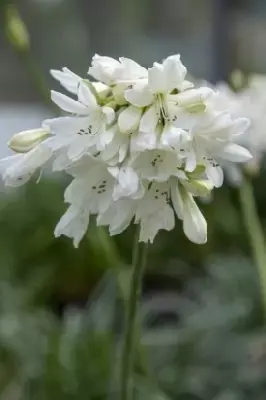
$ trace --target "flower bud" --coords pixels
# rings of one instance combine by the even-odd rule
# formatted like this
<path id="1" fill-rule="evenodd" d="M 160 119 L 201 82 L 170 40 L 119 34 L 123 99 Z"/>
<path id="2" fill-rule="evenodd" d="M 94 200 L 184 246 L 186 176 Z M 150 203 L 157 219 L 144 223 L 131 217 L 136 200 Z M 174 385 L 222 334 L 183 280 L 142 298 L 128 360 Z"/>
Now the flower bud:
<path id="1" fill-rule="evenodd" d="M 8 144 L 9 148 L 18 153 L 25 153 L 29 151 L 34 148 L 38 144 L 48 137 L 50 135 L 50 131 L 47 129 L 33 129 L 31 130 L 23 131 L 14 135 L 11 139 Z"/>
<path id="2" fill-rule="evenodd" d="M 20 16 L 18 11 L 12 6 L 11 6 L 7 9 L 6 18 L 6 33 L 9 39 L 12 43 L 18 50 L 25 51 L 29 50 L 30 44 L 30 39 L 29 34 L 27 30 L 27 28 Z"/>
<path id="3" fill-rule="evenodd" d="M 96 92 L 97 93 L 97 97 L 101 100 L 103 100 L 107 98 L 110 95 L 111 91 L 109 87 L 104 84 L 100 82 L 91 82 L 91 84 Z"/>
<path id="4" fill-rule="evenodd" d="M 203 102 L 201 103 L 193 104 L 193 105 L 186 107 L 186 109 L 189 113 L 194 114 L 200 113 L 205 111 L 206 110 L 206 106 Z"/>
<path id="5" fill-rule="evenodd" d="M 102 56 L 95 54 L 92 60 L 92 64 L 90 68 L 89 69 L 88 74 L 92 76 L 95 79 L 100 81 L 105 84 L 109 86 L 115 83 L 116 80 L 117 74 L 123 68 L 120 62 L 110 57 Z"/>
<path id="6" fill-rule="evenodd" d="M 185 188 L 191 193 L 195 196 L 198 196 L 203 197 L 209 195 L 213 188 L 213 184 L 210 181 L 206 180 L 191 180 L 189 181 L 184 181 L 182 182 Z"/>
<path id="7" fill-rule="evenodd" d="M 230 82 L 233 89 L 233 90 L 237 92 L 243 89 L 248 85 L 248 81 L 249 77 L 241 71 L 236 69 L 236 70 L 233 71 L 230 77 Z"/>
<path id="8" fill-rule="evenodd" d="M 202 178 L 204 173 L 205 173 L 206 168 L 205 165 L 201 164 L 197 164 L 196 168 L 191 172 L 186 172 L 187 176 L 191 179 L 200 179 Z"/>
<path id="9" fill-rule="evenodd" d="M 125 90 L 128 86 L 127 82 L 126 84 L 121 83 L 116 85 L 112 88 L 112 92 L 116 103 L 120 106 L 127 104 L 127 101 L 124 96 Z"/>

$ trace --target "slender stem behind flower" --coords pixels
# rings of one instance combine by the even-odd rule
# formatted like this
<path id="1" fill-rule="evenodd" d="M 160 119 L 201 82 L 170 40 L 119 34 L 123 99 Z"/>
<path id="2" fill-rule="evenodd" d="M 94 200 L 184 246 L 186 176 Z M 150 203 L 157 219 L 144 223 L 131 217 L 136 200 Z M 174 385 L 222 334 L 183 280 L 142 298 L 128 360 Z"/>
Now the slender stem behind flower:
<path id="1" fill-rule="evenodd" d="M 9 2 L 3 2 L 2 7 L 0 7 L 0 12 L 2 12 L 2 23 L 6 38 L 16 54 L 19 56 L 30 76 L 35 87 L 44 103 L 56 114 L 58 114 L 59 109 L 51 100 L 49 87 L 44 74 L 41 69 L 38 63 L 32 54 L 30 46 L 30 38 L 25 24 L 20 15 L 18 10 L 14 4 L 10 5 Z"/>
<path id="2" fill-rule="evenodd" d="M 125 330 L 121 364 L 121 400 L 131 400 L 133 391 L 132 379 L 134 360 L 135 347 L 137 315 L 139 299 L 141 293 L 142 279 L 146 264 L 147 256 L 147 244 L 139 243 L 138 241 L 139 233 L 137 236 L 135 245 L 133 251 L 133 263 L 132 268 L 133 268 L 130 286 L 129 296 L 127 300 L 128 303 Z"/>
<path id="3" fill-rule="evenodd" d="M 266 316 L 266 257 L 264 239 L 264 233 L 257 213 L 254 194 L 251 179 L 245 176 L 243 183 L 240 188 L 240 201 L 245 225 L 249 236 L 252 249 L 253 253 L 254 260 L 257 265 L 261 288 L 261 296 L 263 305 L 264 313 L 265 318 Z"/>

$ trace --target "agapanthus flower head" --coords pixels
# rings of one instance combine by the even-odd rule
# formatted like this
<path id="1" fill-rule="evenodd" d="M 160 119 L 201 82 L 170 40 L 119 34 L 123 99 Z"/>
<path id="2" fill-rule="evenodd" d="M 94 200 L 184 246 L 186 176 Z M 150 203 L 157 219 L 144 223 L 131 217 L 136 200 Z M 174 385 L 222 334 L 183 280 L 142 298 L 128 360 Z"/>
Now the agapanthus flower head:
<path id="1" fill-rule="evenodd" d="M 207 239 L 207 224 L 194 198 L 209 195 L 214 186 L 219 187 L 223 182 L 223 171 L 218 160 L 229 160 L 233 162 L 245 162 L 251 159 L 249 151 L 235 142 L 235 138 L 243 134 L 248 127 L 248 119 L 231 116 L 230 109 L 216 106 L 217 92 L 208 87 L 196 87 L 186 79 L 187 69 L 182 63 L 179 55 L 173 55 L 147 69 L 127 58 L 113 58 L 95 55 L 88 72 L 97 82 L 79 76 L 65 67 L 61 71 L 51 70 L 52 74 L 72 96 L 52 91 L 51 98 L 63 112 L 62 117 L 45 120 L 42 129 L 18 134 L 11 139 L 10 146 L 13 150 L 23 153 L 3 159 L 0 164 L 5 185 L 18 186 L 24 183 L 48 161 L 52 161 L 53 171 L 65 171 L 73 178 L 65 193 L 65 201 L 68 205 L 68 209 L 55 228 L 55 236 L 66 235 L 73 239 L 74 245 L 78 246 L 87 230 L 91 216 L 96 216 L 97 225 L 108 226 L 111 235 L 122 233 L 131 223 L 140 224 L 140 241 L 152 242 L 160 229 L 171 231 L 177 220 L 181 220 L 185 235 L 194 243 L 205 243 Z"/>

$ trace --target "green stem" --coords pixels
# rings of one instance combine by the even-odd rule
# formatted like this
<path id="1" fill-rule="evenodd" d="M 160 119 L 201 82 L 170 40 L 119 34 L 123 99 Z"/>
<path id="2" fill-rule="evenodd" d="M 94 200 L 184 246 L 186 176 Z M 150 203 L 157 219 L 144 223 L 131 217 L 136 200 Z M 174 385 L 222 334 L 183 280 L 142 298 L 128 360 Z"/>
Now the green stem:
<path id="1" fill-rule="evenodd" d="M 31 76 L 31 78 L 40 96 L 45 104 L 56 114 L 58 114 L 59 110 L 57 106 L 52 102 L 50 93 L 49 86 L 41 69 L 37 62 L 29 51 L 26 51 L 19 54 L 21 58 L 24 63 L 25 68 L 28 70 L 29 76 Z"/>
<path id="2" fill-rule="evenodd" d="M 133 255 L 133 268 L 130 286 L 130 290 L 128 300 L 127 298 L 128 304 L 125 331 L 121 364 L 121 400 L 131 400 L 133 391 L 132 380 L 134 361 L 135 347 L 135 343 L 137 327 L 137 315 L 138 307 L 141 291 L 142 279 L 146 264 L 147 256 L 147 245 L 138 242 L 138 235 L 136 241 L 134 248 Z"/>
<path id="3" fill-rule="evenodd" d="M 38 63 L 31 52 L 30 45 L 30 40 L 26 25 L 24 23 L 20 15 L 16 6 L 12 4 L 7 0 L 3 0 L 0 6 L 0 26 L 3 28 L 6 38 L 16 54 L 20 58 L 29 74 L 41 98 L 47 106 L 48 106 L 57 114 L 59 110 L 57 106 L 51 101 L 49 87 L 45 77 Z"/>
<path id="4" fill-rule="evenodd" d="M 245 177 L 243 183 L 240 188 L 240 200 L 244 221 L 250 240 L 251 246 L 253 253 L 254 260 L 257 266 L 260 280 L 261 290 L 261 295 L 265 318 L 266 316 L 266 260 L 265 253 L 264 234 L 257 212 L 255 200 L 252 183 L 249 177 Z"/>

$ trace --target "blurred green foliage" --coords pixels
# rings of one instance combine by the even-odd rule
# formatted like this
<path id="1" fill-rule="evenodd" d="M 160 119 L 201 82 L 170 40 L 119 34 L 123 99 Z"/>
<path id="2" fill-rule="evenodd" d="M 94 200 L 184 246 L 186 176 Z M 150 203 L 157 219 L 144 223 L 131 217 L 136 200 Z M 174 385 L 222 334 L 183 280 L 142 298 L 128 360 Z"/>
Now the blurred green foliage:
<path id="1" fill-rule="evenodd" d="M 62 200 L 66 179 L 54 180 L 43 178 L 39 184 L 32 182 L 20 189 L 2 194 L 0 206 L 0 399 L 99 399 L 117 396 L 117 382 L 121 336 L 124 315 L 120 289 L 126 288 L 134 227 L 114 239 L 92 223 L 79 249 L 74 249 L 70 240 L 66 238 L 53 239 L 53 229 L 65 207 Z M 149 367 L 149 375 L 137 367 L 135 381 L 136 398 L 210 399 L 227 400 L 263 399 L 266 386 L 266 374 L 265 337 L 258 279 L 255 267 L 247 260 L 248 245 L 239 210 L 236 191 L 225 186 L 209 205 L 202 205 L 209 224 L 209 240 L 207 246 L 193 246 L 184 236 L 179 223 L 173 232 L 160 234 L 150 251 L 148 270 L 145 278 L 142 308 L 142 333 L 141 338 L 146 363 Z"/>

